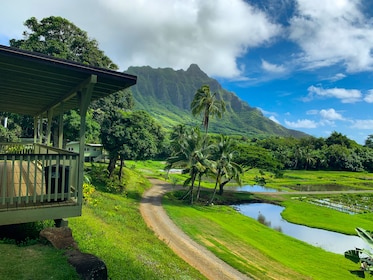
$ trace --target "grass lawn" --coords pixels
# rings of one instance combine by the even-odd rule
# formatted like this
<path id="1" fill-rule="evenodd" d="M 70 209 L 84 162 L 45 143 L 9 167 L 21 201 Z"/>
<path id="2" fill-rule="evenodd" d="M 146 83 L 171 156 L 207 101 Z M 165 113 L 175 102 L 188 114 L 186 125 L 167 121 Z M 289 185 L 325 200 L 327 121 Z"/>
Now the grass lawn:
<path id="1" fill-rule="evenodd" d="M 114 280 L 119 279 L 133 280 L 146 279 L 205 279 L 201 274 L 178 257 L 168 248 L 166 244 L 157 238 L 144 222 L 139 211 L 139 204 L 142 192 L 149 187 L 149 182 L 142 177 L 129 166 L 126 172 L 128 188 L 126 194 L 113 194 L 97 191 L 93 193 L 89 204 L 84 206 L 82 217 L 69 219 L 69 225 L 72 229 L 74 238 L 82 251 L 91 253 L 99 257 L 106 263 L 110 279 Z"/>
<path id="2" fill-rule="evenodd" d="M 50 279 L 65 280 L 76 280 L 80 279 L 74 269 L 74 268 L 69 265 L 65 256 L 63 256 L 63 252 L 55 249 L 51 246 L 46 246 L 40 244 L 22 247 L 11 244 L 0 244 L 1 255 L 0 268 L 0 279 L 13 280 L 46 280 Z"/>
<path id="3" fill-rule="evenodd" d="M 176 224 L 195 240 L 209 249 L 216 255 L 241 271 L 261 279 L 358 279 L 348 270 L 356 270 L 359 266 L 346 259 L 341 255 L 330 253 L 280 233 L 259 223 L 255 220 L 240 214 L 230 207 L 216 205 L 212 207 L 185 204 L 174 198 L 172 192 L 164 200 L 165 208 Z M 148 229 L 139 212 L 139 204 L 142 194 L 150 185 L 143 175 L 164 179 L 166 175 L 163 170 L 164 163 L 153 161 L 134 162 L 128 161 L 126 171 L 126 191 L 120 195 L 97 190 L 89 194 L 89 198 L 83 208 L 83 217 L 69 218 L 69 225 L 81 250 L 98 256 L 106 263 L 110 279 L 205 279 L 201 274 L 178 257 L 160 240 Z M 6 244 L 0 244 L 0 249 L 4 257 L 0 263 L 1 276 L 7 279 L 77 279 L 77 275 L 68 264 L 61 251 L 56 250 L 49 246 L 35 245 L 22 247 Z M 354 228 L 358 226 L 368 229 L 373 229 L 373 213 L 364 213 L 351 215 L 311 204 L 308 200 L 319 195 L 295 196 L 289 192 L 280 196 L 265 196 L 266 200 L 271 200 L 286 207 L 282 216 L 292 222 L 355 235 Z M 356 189 L 372 189 L 371 183 L 373 175 L 366 173 L 298 171 L 286 171 L 283 178 L 275 178 L 269 173 L 264 174 L 268 187 L 280 188 L 292 191 L 299 185 L 316 186 L 339 184 Z M 264 198 L 258 195 L 226 192 L 219 200 L 226 203 Z M 186 175 L 176 174 L 169 174 L 168 181 L 172 184 L 182 184 Z M 254 184 L 254 177 L 260 173 L 256 170 L 250 170 L 243 177 L 245 184 Z M 213 186 L 212 181 L 203 183 L 204 188 Z"/>
<path id="4" fill-rule="evenodd" d="M 287 236 L 263 225 L 255 220 L 240 214 L 228 206 L 218 206 L 210 207 L 185 205 L 179 201 L 165 198 L 165 208 L 176 224 L 195 240 L 209 249 L 222 259 L 244 273 L 248 273 L 259 279 L 356 279 L 355 275 L 350 274 L 349 270 L 358 269 L 358 265 L 351 262 L 341 255 L 330 253 Z"/>

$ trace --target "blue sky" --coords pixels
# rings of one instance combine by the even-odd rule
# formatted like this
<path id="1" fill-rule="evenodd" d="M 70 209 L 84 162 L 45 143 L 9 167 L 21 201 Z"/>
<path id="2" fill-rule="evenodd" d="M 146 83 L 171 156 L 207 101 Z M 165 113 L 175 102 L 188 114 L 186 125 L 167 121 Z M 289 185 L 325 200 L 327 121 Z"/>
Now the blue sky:
<path id="1" fill-rule="evenodd" d="M 33 16 L 39 19 L 53 15 L 64 17 L 86 31 L 90 37 L 97 40 L 101 49 L 124 71 L 130 66 L 171 67 L 175 69 L 187 69 L 191 63 L 197 63 L 204 72 L 215 78 L 227 89 L 234 92 L 251 106 L 260 108 L 265 116 L 286 127 L 306 132 L 317 137 L 327 137 L 335 130 L 362 144 L 368 135 L 373 134 L 373 81 L 372 77 L 373 59 L 373 2 L 368 0 L 221 0 L 141 0 L 136 1 L 106 0 L 71 0 L 59 1 L 37 0 L 13 0 L 2 4 L 0 12 L 0 44 L 8 45 L 9 38 L 20 39 L 25 28 L 22 22 Z"/>

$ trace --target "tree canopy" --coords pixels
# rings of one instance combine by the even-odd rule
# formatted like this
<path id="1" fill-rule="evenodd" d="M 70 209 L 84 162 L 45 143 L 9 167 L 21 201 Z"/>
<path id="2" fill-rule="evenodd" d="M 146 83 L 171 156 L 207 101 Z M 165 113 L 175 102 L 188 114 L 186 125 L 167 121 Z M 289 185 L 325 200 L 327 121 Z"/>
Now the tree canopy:
<path id="1" fill-rule="evenodd" d="M 103 51 L 98 48 L 98 42 L 95 40 L 88 37 L 87 33 L 66 19 L 56 16 L 52 16 L 43 19 L 39 22 L 34 16 L 24 22 L 24 24 L 29 30 L 23 32 L 23 39 L 19 40 L 13 39 L 10 40 L 10 46 L 26 50 L 37 52 L 56 57 L 89 65 L 116 70 L 118 69 L 118 66 L 111 61 L 110 58 L 105 55 Z"/>
<path id="2" fill-rule="evenodd" d="M 108 169 L 111 176 L 117 159 L 124 160 L 130 159 L 135 160 L 142 160 L 151 158 L 155 156 L 160 152 L 164 138 L 164 134 L 161 128 L 149 114 L 143 111 L 126 112 L 124 111 L 112 111 L 105 114 L 101 127 L 101 140 L 104 147 L 109 153 L 110 157 L 110 163 Z"/>

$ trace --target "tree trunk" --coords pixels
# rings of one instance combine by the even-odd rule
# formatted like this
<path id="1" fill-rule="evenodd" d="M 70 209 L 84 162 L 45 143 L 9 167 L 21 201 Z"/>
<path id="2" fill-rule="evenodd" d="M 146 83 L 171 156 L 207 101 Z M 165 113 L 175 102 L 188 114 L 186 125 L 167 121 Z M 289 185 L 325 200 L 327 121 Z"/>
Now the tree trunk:
<path id="1" fill-rule="evenodd" d="M 122 170 L 124 165 L 124 161 L 122 157 L 120 159 L 120 165 L 119 174 L 118 177 L 120 181 L 122 177 Z"/>
<path id="2" fill-rule="evenodd" d="M 213 203 L 214 197 L 215 197 L 218 184 L 218 180 L 220 179 L 217 178 L 214 189 L 213 194 L 209 202 L 208 201 L 208 205 L 211 205 Z"/>
<path id="3" fill-rule="evenodd" d="M 110 157 L 110 159 L 109 164 L 107 169 L 109 173 L 109 179 L 112 176 L 113 172 L 115 169 L 116 162 L 117 160 L 117 156 L 113 157 Z"/>
<path id="4" fill-rule="evenodd" d="M 199 175 L 198 187 L 197 192 L 196 201 L 199 201 L 200 195 L 200 189 L 201 179 L 202 175 Z"/>

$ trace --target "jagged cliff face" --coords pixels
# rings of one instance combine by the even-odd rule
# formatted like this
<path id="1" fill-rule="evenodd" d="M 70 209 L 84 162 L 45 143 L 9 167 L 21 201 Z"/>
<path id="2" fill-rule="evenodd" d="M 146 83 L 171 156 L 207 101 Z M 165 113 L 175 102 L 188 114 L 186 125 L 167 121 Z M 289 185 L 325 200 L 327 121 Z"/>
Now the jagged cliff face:
<path id="1" fill-rule="evenodd" d="M 223 89 L 217 81 L 207 76 L 196 64 L 192 64 L 187 70 L 174 70 L 170 68 L 162 68 L 155 69 L 148 66 L 142 67 L 131 67 L 125 72 L 138 76 L 137 85 L 132 87 L 133 95 L 138 109 L 142 109 L 148 112 L 167 128 L 181 123 L 195 126 L 201 124 L 201 120 L 197 119 L 191 115 L 190 106 L 192 100 L 197 89 L 204 85 L 209 85 L 211 90 L 218 93 L 218 97 L 224 100 L 227 105 L 227 111 L 221 120 L 212 119 L 209 129 L 210 132 L 229 134 L 234 134 L 258 137 L 262 137 L 269 135 L 290 136 L 301 137 L 306 135 L 301 132 L 287 129 L 263 116 L 261 112 L 257 109 L 252 107 L 233 93 Z"/>

